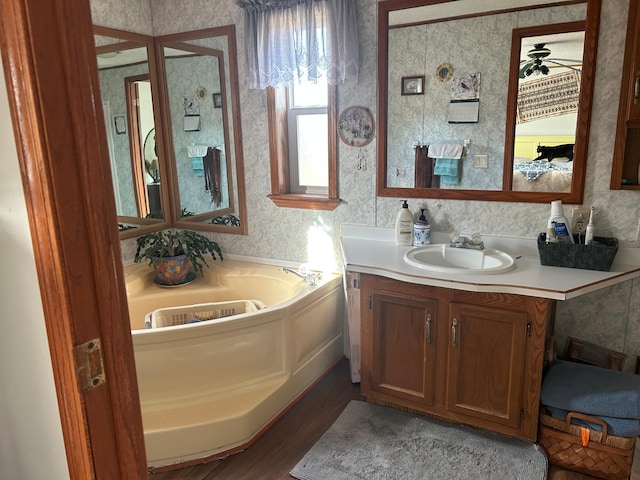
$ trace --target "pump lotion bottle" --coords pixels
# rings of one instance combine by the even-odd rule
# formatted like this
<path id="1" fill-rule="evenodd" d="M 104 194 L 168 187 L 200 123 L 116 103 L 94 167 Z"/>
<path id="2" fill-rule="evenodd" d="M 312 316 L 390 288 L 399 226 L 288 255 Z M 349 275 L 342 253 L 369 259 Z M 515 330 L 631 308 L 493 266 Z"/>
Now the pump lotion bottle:
<path id="1" fill-rule="evenodd" d="M 396 219 L 395 227 L 396 243 L 398 245 L 405 245 L 409 246 L 412 245 L 413 237 L 413 215 L 409 209 L 407 201 L 403 199 L 403 203 L 402 207 L 398 213 Z"/>
<path id="2" fill-rule="evenodd" d="M 413 227 L 413 246 L 421 246 L 425 245 L 430 244 L 430 226 L 426 218 L 424 213 L 426 209 L 421 209 L 421 213 L 419 218 L 416 222 Z"/>

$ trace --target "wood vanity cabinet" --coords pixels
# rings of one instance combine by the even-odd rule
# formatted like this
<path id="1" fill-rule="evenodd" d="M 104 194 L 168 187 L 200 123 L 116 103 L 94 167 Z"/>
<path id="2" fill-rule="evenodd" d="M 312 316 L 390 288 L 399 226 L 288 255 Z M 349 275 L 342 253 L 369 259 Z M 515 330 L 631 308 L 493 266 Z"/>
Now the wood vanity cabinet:
<path id="1" fill-rule="evenodd" d="M 631 190 L 640 190 L 639 170 L 640 166 L 640 0 L 630 0 L 626 39 L 619 106 L 610 188 L 614 190 L 626 189 Z"/>
<path id="2" fill-rule="evenodd" d="M 361 274 L 361 392 L 373 403 L 397 407 L 530 440 L 536 440 L 540 392 L 547 327 L 552 315 L 554 304 L 549 300 L 510 294 L 472 292 L 413 284 L 374 275 Z"/>

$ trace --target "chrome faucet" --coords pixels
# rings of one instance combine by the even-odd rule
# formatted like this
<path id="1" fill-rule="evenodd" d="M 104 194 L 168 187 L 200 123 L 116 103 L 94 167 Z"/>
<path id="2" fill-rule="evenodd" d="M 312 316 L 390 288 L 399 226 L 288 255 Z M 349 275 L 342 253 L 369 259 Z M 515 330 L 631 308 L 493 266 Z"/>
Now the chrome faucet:
<path id="1" fill-rule="evenodd" d="M 298 270 L 295 270 L 287 267 L 283 267 L 283 271 L 286 273 L 291 273 L 295 275 L 304 280 L 310 286 L 316 286 L 320 275 L 309 272 L 306 264 L 301 264 Z"/>
<path id="2" fill-rule="evenodd" d="M 471 239 L 465 236 L 461 236 L 456 232 L 452 232 L 450 235 L 450 247 L 461 248 L 475 249 L 480 250 L 484 249 L 484 244 L 479 233 L 472 233 Z"/>

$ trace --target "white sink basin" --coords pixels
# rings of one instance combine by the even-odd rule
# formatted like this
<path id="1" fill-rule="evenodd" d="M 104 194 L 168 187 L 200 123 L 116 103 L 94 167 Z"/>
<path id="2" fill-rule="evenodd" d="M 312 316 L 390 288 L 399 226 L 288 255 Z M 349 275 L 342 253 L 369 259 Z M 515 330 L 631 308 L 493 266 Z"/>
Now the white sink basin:
<path id="1" fill-rule="evenodd" d="M 444 244 L 436 244 L 415 248 L 407 252 L 404 257 L 405 262 L 413 266 L 427 270 L 438 272 L 461 274 L 497 274 L 507 272 L 515 268 L 515 260 L 511 255 L 496 249 L 487 249 L 479 250 L 451 247 Z"/>

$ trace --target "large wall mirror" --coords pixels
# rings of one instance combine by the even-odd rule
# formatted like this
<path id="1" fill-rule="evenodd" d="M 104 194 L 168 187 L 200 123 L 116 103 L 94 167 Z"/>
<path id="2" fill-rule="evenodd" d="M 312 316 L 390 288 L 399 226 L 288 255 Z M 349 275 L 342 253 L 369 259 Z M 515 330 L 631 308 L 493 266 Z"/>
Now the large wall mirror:
<path id="1" fill-rule="evenodd" d="M 549 2 L 542 0 L 513 0 L 507 10 L 489 11 L 484 3 L 471 0 L 388 0 L 378 4 L 378 161 L 377 194 L 381 196 L 527 202 L 547 202 L 560 199 L 567 203 L 582 203 L 584 188 L 600 9 L 600 0 Z"/>
<path id="2" fill-rule="evenodd" d="M 169 224 L 165 209 L 169 202 L 168 186 L 165 167 L 161 154 L 162 148 L 160 139 L 156 139 L 156 126 L 159 121 L 159 108 L 156 91 L 157 81 L 152 37 L 105 27 L 94 26 L 94 33 L 102 103 L 104 114 L 119 228 L 123 239 L 151 231 L 166 228 Z"/>
<path id="3" fill-rule="evenodd" d="M 168 163 L 172 174 L 172 202 L 174 225 L 185 228 L 247 234 L 247 223 L 237 70 L 235 27 L 232 25 L 203 30 L 169 35 L 155 38 L 159 74 L 161 78 L 161 96 Z"/>

